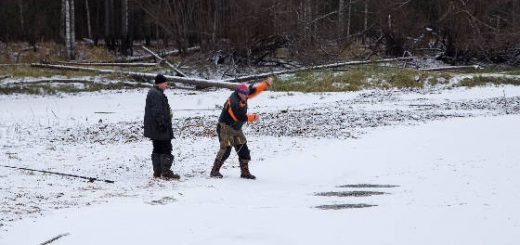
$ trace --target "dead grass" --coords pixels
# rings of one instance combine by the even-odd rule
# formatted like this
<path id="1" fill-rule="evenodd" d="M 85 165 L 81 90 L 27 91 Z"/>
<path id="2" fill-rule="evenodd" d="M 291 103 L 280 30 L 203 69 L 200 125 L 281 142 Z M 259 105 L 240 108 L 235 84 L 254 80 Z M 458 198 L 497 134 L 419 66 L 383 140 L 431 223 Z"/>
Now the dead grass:
<path id="1" fill-rule="evenodd" d="M 273 85 L 273 90 L 278 91 L 320 92 L 330 92 L 353 91 L 376 88 L 383 89 L 389 89 L 393 88 L 406 89 L 421 88 L 428 84 L 434 85 L 439 83 L 446 82 L 451 76 L 445 73 L 417 71 L 416 70 L 385 67 L 373 65 L 353 67 L 348 70 L 339 72 L 330 71 L 322 72 L 305 71 L 296 73 L 293 77 L 284 80 L 278 79 Z"/>
<path id="2" fill-rule="evenodd" d="M 36 44 L 36 51 L 28 43 L 22 42 L 17 43 L 3 43 L 0 46 L 2 49 L 0 52 L 0 63 L 4 64 L 27 63 L 32 63 L 39 62 L 43 60 L 51 61 L 62 60 L 66 60 L 65 53 L 65 49 L 64 45 L 53 42 L 40 42 Z M 106 61 L 115 59 L 113 55 L 103 47 L 97 47 L 88 45 L 78 41 L 76 48 L 77 48 L 77 55 L 76 59 L 79 60 Z"/>

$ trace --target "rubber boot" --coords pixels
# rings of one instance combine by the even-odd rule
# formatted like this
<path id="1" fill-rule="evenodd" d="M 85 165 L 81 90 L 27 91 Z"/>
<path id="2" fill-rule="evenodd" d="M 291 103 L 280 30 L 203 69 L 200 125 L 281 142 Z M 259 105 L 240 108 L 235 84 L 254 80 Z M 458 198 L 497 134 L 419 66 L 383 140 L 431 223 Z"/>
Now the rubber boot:
<path id="1" fill-rule="evenodd" d="M 222 162 L 216 159 L 214 162 L 210 175 L 210 177 L 215 178 L 223 178 L 223 176 L 219 171 L 222 165 L 223 165 Z"/>
<path id="2" fill-rule="evenodd" d="M 152 153 L 151 157 L 152 161 L 153 169 L 153 177 L 156 178 L 160 177 L 161 175 L 161 169 L 160 158 L 160 154 L 156 153 Z"/>
<path id="3" fill-rule="evenodd" d="M 176 180 L 180 179 L 180 176 L 176 174 L 173 173 L 171 169 L 174 158 L 173 155 L 169 154 L 160 154 L 161 173 L 161 177 L 166 180 L 172 180 L 172 179 Z"/>
<path id="4" fill-rule="evenodd" d="M 256 179 L 256 177 L 249 172 L 248 163 L 250 161 L 246 160 L 240 160 L 239 163 L 240 161 L 241 176 L 240 176 L 241 178 L 250 179 Z"/>

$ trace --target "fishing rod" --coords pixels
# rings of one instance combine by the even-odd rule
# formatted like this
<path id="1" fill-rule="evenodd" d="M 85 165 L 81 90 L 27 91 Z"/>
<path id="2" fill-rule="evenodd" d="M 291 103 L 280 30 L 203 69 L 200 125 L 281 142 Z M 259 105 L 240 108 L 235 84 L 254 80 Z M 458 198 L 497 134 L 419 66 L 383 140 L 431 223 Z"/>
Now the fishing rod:
<path id="1" fill-rule="evenodd" d="M 57 175 L 69 177 L 79 178 L 88 180 L 88 182 L 100 181 L 102 182 L 111 183 L 115 183 L 115 181 L 103 179 L 92 177 L 83 176 L 71 174 L 57 172 L 42 170 L 32 169 L 21 167 L 17 167 L 5 165 L 0 165 L 0 167 L 10 168 L 13 169 L 24 170 L 28 171 L 44 173 Z"/>

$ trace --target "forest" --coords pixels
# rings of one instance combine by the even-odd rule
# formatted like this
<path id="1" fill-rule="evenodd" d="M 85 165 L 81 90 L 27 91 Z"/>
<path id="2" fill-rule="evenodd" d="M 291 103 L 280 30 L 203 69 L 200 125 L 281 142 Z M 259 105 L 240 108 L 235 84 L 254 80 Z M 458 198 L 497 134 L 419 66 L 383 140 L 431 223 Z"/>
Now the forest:
<path id="1" fill-rule="evenodd" d="M 39 43 L 54 43 L 66 46 L 66 59 L 77 59 L 75 45 L 80 41 L 103 47 L 119 57 L 133 55 L 135 43 L 152 44 L 177 48 L 182 51 L 196 46 L 207 52 L 220 52 L 223 57 L 231 58 L 238 63 L 258 64 L 282 53 L 292 59 L 307 63 L 318 63 L 324 61 L 352 59 L 369 59 L 373 56 L 390 56 L 433 55 L 438 59 L 451 64 L 483 62 L 515 65 L 520 63 L 520 46 L 517 41 L 520 37 L 520 1 L 516 0 L 285 0 L 263 0 L 251 1 L 229 0 L 10 0 L 1 0 L 0 5 L 0 42 L 5 48 L 14 43 L 25 42 L 36 51 Z"/>

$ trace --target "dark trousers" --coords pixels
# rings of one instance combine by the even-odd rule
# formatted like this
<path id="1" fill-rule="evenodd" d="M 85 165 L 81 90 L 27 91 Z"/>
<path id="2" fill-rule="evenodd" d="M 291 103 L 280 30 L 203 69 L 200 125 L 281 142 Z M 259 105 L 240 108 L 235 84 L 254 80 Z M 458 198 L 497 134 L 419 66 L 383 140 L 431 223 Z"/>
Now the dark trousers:
<path id="1" fill-rule="evenodd" d="M 152 140 L 153 146 L 153 153 L 164 154 L 171 154 L 172 150 L 172 145 L 171 140 Z"/>

